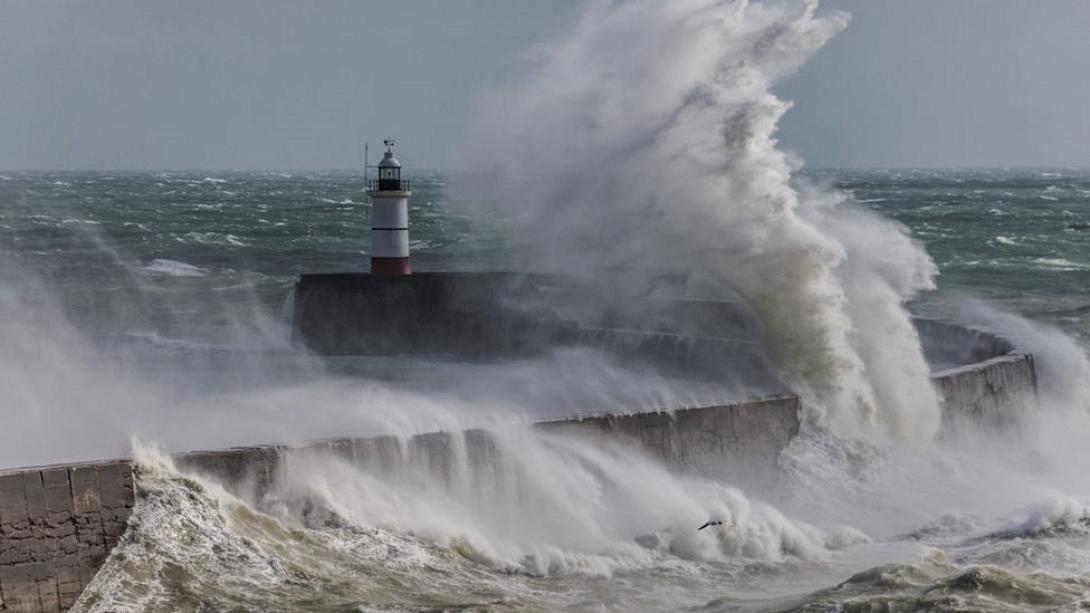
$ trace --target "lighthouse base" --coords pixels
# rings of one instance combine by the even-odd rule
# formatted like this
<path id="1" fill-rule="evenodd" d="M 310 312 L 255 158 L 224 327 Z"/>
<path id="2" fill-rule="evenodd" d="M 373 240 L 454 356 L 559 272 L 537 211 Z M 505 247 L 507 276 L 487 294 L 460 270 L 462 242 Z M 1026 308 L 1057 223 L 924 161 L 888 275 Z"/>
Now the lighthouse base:
<path id="1" fill-rule="evenodd" d="M 382 276 L 405 276 L 411 274 L 410 258 L 394 258 L 372 257 L 370 274 Z"/>
<path id="2" fill-rule="evenodd" d="M 317 353 L 328 355 L 392 355 L 441 354 L 471 356 L 536 353 L 556 344 L 559 338 L 574 329 L 574 324 L 563 321 L 550 307 L 527 275 L 496 273 L 448 273 L 426 272 L 408 275 L 408 259 L 374 258 L 372 274 L 303 274 L 295 288 L 293 323 L 295 337 Z"/>
<path id="3" fill-rule="evenodd" d="M 665 376 L 681 376 L 722 382 L 737 379 L 749 388 L 775 393 L 785 389 L 756 340 L 744 336 L 756 328 L 732 303 L 643 299 L 617 304 L 608 288 L 592 287 L 583 290 L 572 288 L 566 279 L 542 275 L 489 272 L 424 272 L 408 275 L 385 275 L 354 273 L 303 275 L 295 287 L 292 318 L 294 338 L 317 354 L 335 356 L 423 356 L 477 360 L 543 357 L 563 347 L 605 352 L 614 363 Z"/>

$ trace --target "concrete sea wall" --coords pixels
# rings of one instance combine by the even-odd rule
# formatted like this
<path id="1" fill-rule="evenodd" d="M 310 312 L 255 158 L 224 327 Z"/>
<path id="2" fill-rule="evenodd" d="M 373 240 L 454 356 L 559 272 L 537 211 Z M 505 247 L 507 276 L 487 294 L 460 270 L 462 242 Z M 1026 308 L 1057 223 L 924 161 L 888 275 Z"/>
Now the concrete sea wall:
<path id="1" fill-rule="evenodd" d="M 932 379 L 942 396 L 944 403 L 942 437 L 947 440 L 952 440 L 969 430 L 976 431 L 983 429 L 1017 429 L 1023 421 L 1037 409 L 1037 377 L 1033 355 L 1012 353 L 985 360 L 981 363 L 957 367 L 935 373 Z"/>
<path id="2" fill-rule="evenodd" d="M 0 610 L 16 612 L 63 611 L 72 605 L 122 535 L 136 500 L 133 463 L 127 459 L 106 462 L 0 471 Z M 708 475 L 776 466 L 776 453 L 798 433 L 799 398 L 786 395 L 753 401 L 672 411 L 597 416 L 539 423 L 537 427 L 549 433 L 601 437 L 640 447 L 673 467 Z M 394 468 L 407 457 L 438 475 L 450 470 L 458 448 L 464 449 L 473 465 L 488 463 L 493 442 L 490 434 L 482 429 L 457 433 L 439 432 L 418 435 L 405 440 L 390 436 L 325 440 L 292 447 L 271 445 L 185 453 L 174 458 L 181 469 L 201 473 L 229 484 L 245 495 L 259 497 L 273 486 L 295 454 L 318 451 L 336 454 L 360 465 Z"/>
<path id="3" fill-rule="evenodd" d="M 711 478 L 731 476 L 737 485 L 740 474 L 756 480 L 767 478 L 777 472 L 779 452 L 799 433 L 801 405 L 797 395 L 784 394 L 722 407 L 691 408 L 668 412 L 653 412 L 625 415 L 604 415 L 539 423 L 538 427 L 557 434 L 610 439 L 642 449 L 674 470 Z"/>
<path id="4" fill-rule="evenodd" d="M 0 610 L 21 612 L 62 611 L 70 607 L 98 570 L 124 531 L 135 500 L 132 463 L 121 461 L 38 468 L 0 473 Z"/>
<path id="5" fill-rule="evenodd" d="M 104 462 L 0 471 L 0 611 L 39 612 L 63 611 L 72 605 L 122 536 L 136 500 L 133 466 L 128 459 Z M 599 437 L 635 446 L 677 470 L 738 481 L 737 475 L 768 475 L 776 472 L 779 452 L 799 432 L 800 406 L 797 395 L 780 395 L 741 403 L 629 414 L 611 414 L 539 423 L 537 427 L 554 434 Z M 442 476 L 460 448 L 473 464 L 488 461 L 494 441 L 486 431 L 474 430 L 461 433 L 429 433 L 404 440 L 389 436 L 318 441 L 297 447 L 268 446 L 192 452 L 176 457 L 179 467 L 203 473 L 233 485 L 243 493 L 258 496 L 275 484 L 296 452 L 329 451 L 360 465 L 392 468 L 408 456 Z M 968 426 L 1010 428 L 1036 406 L 1036 376 L 1032 356 L 1012 353 L 935 373 L 932 381 L 943 396 L 945 429 L 953 433 Z"/>

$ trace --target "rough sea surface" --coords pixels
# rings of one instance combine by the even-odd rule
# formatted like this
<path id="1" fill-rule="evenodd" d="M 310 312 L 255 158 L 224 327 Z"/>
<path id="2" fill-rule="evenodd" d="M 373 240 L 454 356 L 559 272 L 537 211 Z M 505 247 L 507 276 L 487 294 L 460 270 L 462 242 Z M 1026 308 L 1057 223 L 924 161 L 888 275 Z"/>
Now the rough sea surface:
<path id="1" fill-rule="evenodd" d="M 671 474 L 624 449 L 601 449 L 527 433 L 537 409 L 518 409 L 508 392 L 494 401 L 480 388 L 447 398 L 417 392 L 394 375 L 374 377 L 382 365 L 320 360 L 294 345 L 284 323 L 293 281 L 300 272 L 358 270 L 366 268 L 368 211 L 358 172 L 0 172 L 0 377 L 4 390 L 0 413 L 22 430 L 4 436 L 3 466 L 133 454 L 129 436 L 139 435 L 140 499 L 128 533 L 78 606 L 81 611 L 661 610 L 958 611 L 1084 610 L 1090 607 L 1090 424 L 1086 414 L 1084 341 L 1090 333 L 1090 172 L 1065 169 L 805 171 L 798 181 L 838 186 L 863 206 L 903 223 L 937 262 L 939 290 L 921 296 L 913 308 L 993 328 L 1036 353 L 1044 373 L 1041 411 L 1022 431 L 921 448 L 885 447 L 816 430 L 805 433 L 785 452 L 783 481 L 750 491 Z M 485 484 L 473 474 L 454 484 L 437 482 L 407 460 L 396 475 L 362 470 L 319 457 L 295 467 L 291 481 L 264 501 L 238 499 L 212 482 L 177 472 L 154 444 L 177 450 L 383 431 L 401 434 L 482 423 L 495 428 L 506 470 Z M 417 270 L 525 268 L 501 218 L 482 224 L 441 172 L 412 175 L 411 242 Z M 567 371 L 554 364 L 504 371 L 511 387 L 544 399 Z M 579 372 L 594 368 L 592 357 L 566 356 Z M 612 370 L 595 375 L 608 395 Z M 724 525 L 696 531 L 709 518 Z"/>

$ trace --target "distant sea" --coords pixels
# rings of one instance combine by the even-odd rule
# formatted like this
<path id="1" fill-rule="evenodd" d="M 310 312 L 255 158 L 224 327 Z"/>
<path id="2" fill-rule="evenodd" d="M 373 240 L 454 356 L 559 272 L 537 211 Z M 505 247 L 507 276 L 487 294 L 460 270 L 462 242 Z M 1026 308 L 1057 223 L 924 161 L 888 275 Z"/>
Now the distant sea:
<path id="1" fill-rule="evenodd" d="M 116 298 L 119 286 L 130 290 L 131 280 L 168 286 L 199 283 L 204 289 L 229 292 L 243 284 L 255 287 L 260 299 L 273 302 L 283 297 L 296 275 L 305 271 L 359 270 L 367 265 L 369 211 L 358 172 L 17 172 L 0 172 L 0 247 L 62 291 L 80 295 L 69 304 L 76 318 L 109 327 L 109 308 L 98 308 Z M 940 269 L 939 292 L 966 292 L 1035 318 L 1046 319 L 1080 335 L 1090 333 L 1085 317 L 1090 309 L 1090 171 L 1065 169 L 963 170 L 807 170 L 801 177 L 845 189 L 864 205 L 905 224 L 932 256 Z M 417 269 L 494 269 L 506 265 L 509 244 L 501 228 L 466 218 L 456 196 L 452 201 L 442 172 L 421 172 L 413 175 L 411 248 Z"/>

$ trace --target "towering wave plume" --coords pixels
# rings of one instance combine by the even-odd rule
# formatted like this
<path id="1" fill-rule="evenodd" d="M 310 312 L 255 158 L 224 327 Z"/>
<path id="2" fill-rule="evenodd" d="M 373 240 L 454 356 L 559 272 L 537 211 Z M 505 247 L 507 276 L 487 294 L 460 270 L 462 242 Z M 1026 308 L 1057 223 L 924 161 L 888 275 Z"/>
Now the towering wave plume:
<path id="1" fill-rule="evenodd" d="M 525 77 L 484 97 L 472 142 L 475 160 L 493 160 L 499 199 L 512 212 L 517 233 L 542 268 L 613 280 L 620 292 L 647 292 L 658 278 L 687 278 L 689 292 L 736 290 L 757 310 L 766 328 L 768 351 L 790 382 L 807 396 L 818 420 L 845 435 L 870 434 L 910 441 L 929 441 L 938 426 L 938 409 L 919 342 L 903 303 L 916 292 L 933 287 L 934 264 L 900 226 L 856 209 L 845 196 L 810 190 L 803 195 L 791 182 L 799 162 L 776 146 L 777 121 L 790 106 L 770 92 L 772 84 L 791 73 L 848 23 L 845 14 L 816 15 L 817 1 L 756 3 L 740 0 L 593 2 L 566 33 L 536 49 Z"/>

